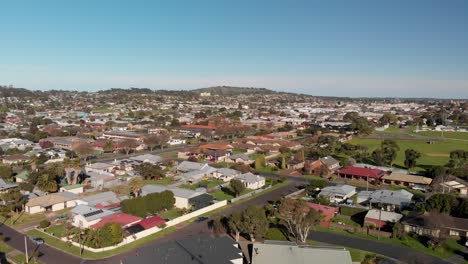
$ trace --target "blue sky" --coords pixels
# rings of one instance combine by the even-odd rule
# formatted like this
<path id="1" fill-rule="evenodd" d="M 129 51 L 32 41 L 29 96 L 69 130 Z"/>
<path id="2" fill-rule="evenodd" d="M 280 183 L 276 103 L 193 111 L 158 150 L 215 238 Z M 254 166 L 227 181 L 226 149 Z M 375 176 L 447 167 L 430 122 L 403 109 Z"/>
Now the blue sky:
<path id="1" fill-rule="evenodd" d="M 0 1 L 0 31 L 2 38 L 0 46 L 0 83 L 35 89 L 51 89 L 96 90 L 114 87 L 146 87 L 156 89 L 188 89 L 219 85 L 259 87 L 318 95 L 349 96 L 382 96 L 468 98 L 468 1 L 461 0 L 363 1 L 266 0 L 246 1 L 176 1 L 94 1 L 90 0 L 70 1 L 18 1 Z"/>

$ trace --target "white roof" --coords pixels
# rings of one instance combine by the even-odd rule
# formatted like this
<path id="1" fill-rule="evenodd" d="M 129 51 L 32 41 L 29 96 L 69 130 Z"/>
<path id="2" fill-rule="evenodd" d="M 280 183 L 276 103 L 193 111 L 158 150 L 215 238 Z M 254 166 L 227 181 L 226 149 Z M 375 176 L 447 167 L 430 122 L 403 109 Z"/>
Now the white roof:
<path id="1" fill-rule="evenodd" d="M 380 219 L 381 221 L 392 222 L 398 222 L 403 216 L 403 215 L 393 212 L 386 211 L 382 210 L 372 209 L 368 211 L 365 217 L 366 218 L 368 218 L 378 220 Z"/>

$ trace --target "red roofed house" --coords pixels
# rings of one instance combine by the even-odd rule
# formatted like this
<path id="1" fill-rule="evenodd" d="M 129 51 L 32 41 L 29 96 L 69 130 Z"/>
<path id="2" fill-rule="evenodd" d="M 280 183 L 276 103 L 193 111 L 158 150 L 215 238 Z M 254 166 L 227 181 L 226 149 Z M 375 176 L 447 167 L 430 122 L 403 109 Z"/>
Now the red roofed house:
<path id="1" fill-rule="evenodd" d="M 124 213 L 120 212 L 121 213 L 118 213 L 103 217 L 99 222 L 91 226 L 93 228 L 100 228 L 104 226 L 105 224 L 110 223 L 115 223 L 125 228 L 135 224 L 141 221 L 142 218 Z"/>
<path id="2" fill-rule="evenodd" d="M 339 208 L 335 207 L 334 207 L 312 203 L 308 202 L 307 205 L 308 207 L 313 209 L 320 213 L 322 217 L 320 224 L 322 226 L 328 227 L 330 219 L 334 217 L 335 215 L 339 210 Z"/>
<path id="3" fill-rule="evenodd" d="M 359 167 L 349 166 L 342 169 L 336 171 L 336 174 L 343 178 L 353 179 L 360 179 L 369 180 L 369 182 L 380 182 L 382 177 L 386 175 L 385 171 L 378 169 L 365 168 Z"/>

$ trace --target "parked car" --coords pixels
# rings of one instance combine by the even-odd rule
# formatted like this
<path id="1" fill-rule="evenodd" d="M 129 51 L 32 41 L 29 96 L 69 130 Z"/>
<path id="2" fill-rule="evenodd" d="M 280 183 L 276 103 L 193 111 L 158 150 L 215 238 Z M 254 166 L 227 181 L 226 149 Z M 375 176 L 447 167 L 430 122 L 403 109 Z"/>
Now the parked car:
<path id="1" fill-rule="evenodd" d="M 209 218 L 205 217 L 201 216 L 203 217 L 199 217 L 194 221 L 197 222 L 202 222 L 208 219 Z"/>
<path id="2" fill-rule="evenodd" d="M 30 237 L 30 238 L 35 244 L 39 245 L 44 244 L 44 240 L 42 238 L 36 237 Z"/>

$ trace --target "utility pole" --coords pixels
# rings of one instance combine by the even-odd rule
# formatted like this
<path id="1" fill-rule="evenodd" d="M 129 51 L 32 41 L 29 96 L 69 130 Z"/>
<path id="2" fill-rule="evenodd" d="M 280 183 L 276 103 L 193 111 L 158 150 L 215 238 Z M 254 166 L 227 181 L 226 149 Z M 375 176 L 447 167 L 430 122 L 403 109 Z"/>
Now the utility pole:
<path id="1" fill-rule="evenodd" d="M 367 173 L 366 180 L 366 191 L 368 191 L 369 183 L 369 176 Z"/>
<path id="2" fill-rule="evenodd" d="M 25 250 L 25 262 L 28 263 L 29 261 L 28 251 L 27 242 L 27 238 L 28 237 L 24 236 Z"/>
<path id="3" fill-rule="evenodd" d="M 381 223 L 381 214 L 382 210 L 380 204 L 379 205 L 379 215 L 378 230 L 378 240 L 380 240 Z"/>

